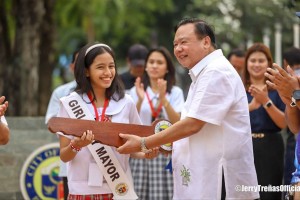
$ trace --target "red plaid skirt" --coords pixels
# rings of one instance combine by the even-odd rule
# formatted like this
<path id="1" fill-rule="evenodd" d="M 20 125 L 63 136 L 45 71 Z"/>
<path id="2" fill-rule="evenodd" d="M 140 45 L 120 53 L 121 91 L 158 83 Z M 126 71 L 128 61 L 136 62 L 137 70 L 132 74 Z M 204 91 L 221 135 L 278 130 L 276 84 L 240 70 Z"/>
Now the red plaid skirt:
<path id="1" fill-rule="evenodd" d="M 82 195 L 77 195 L 69 194 L 68 196 L 68 200 L 113 200 L 113 194 L 98 194 Z"/>

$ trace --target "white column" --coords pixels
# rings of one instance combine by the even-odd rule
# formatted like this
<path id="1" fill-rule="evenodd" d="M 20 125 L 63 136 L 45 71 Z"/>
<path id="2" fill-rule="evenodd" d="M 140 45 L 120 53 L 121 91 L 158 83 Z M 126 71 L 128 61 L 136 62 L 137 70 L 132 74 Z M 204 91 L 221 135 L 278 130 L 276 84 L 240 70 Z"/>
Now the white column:
<path id="1" fill-rule="evenodd" d="M 270 29 L 269 28 L 265 28 L 263 32 L 263 43 L 268 47 L 270 47 Z"/>
<path id="2" fill-rule="evenodd" d="M 276 23 L 275 26 L 275 62 L 280 66 L 282 66 L 282 44 L 281 46 L 282 40 L 282 35 L 281 30 L 282 32 L 282 27 L 280 23 Z"/>
<path id="3" fill-rule="evenodd" d="M 251 47 L 253 45 L 253 41 L 252 37 L 253 39 L 252 35 L 248 35 L 246 44 L 247 48 L 247 49 Z"/>
<path id="4" fill-rule="evenodd" d="M 299 48 L 299 24 L 298 23 L 294 23 L 293 27 L 294 41 L 293 39 L 294 43 L 293 42 L 294 45 L 292 46 Z"/>

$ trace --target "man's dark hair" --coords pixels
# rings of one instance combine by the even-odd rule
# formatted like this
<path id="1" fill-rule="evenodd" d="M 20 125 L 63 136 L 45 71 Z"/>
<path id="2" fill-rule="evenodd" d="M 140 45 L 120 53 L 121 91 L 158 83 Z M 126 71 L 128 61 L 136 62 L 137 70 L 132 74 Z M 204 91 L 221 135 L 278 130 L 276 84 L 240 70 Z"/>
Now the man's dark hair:
<path id="1" fill-rule="evenodd" d="M 290 48 L 283 53 L 283 59 L 285 59 L 288 64 L 292 67 L 292 66 L 300 64 L 300 49 L 295 47 L 291 47 L 293 48 Z"/>
<path id="2" fill-rule="evenodd" d="M 197 18 L 184 18 L 176 25 L 174 29 L 175 33 L 177 33 L 176 32 L 180 26 L 191 23 L 194 24 L 195 28 L 195 32 L 199 39 L 201 39 L 207 36 L 209 37 L 214 48 L 216 49 L 217 47 L 215 39 L 215 35 L 212 26 L 208 25 L 205 21 Z"/>
<path id="3" fill-rule="evenodd" d="M 230 60 L 231 56 L 236 55 L 234 56 L 241 57 L 245 57 L 245 52 L 243 50 L 236 48 L 237 49 L 233 49 L 232 52 L 231 50 L 227 56 L 227 59 Z"/>

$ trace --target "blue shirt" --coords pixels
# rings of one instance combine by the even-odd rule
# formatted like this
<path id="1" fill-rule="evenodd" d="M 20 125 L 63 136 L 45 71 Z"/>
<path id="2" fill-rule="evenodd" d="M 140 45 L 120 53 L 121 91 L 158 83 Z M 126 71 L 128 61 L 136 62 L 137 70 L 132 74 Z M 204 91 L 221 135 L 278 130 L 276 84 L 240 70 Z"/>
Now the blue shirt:
<path id="1" fill-rule="evenodd" d="M 253 133 L 270 133 L 277 132 L 281 131 L 281 127 L 280 129 L 273 121 L 263 106 L 261 106 L 261 107 L 257 109 L 250 112 L 250 118 L 251 128 Z M 282 101 L 277 91 L 275 90 L 269 90 L 268 93 L 269 98 L 270 98 L 275 106 L 282 111 L 286 110 L 285 109 L 285 105 Z M 248 103 L 252 102 L 253 97 L 251 96 L 249 92 L 247 92 Z"/>

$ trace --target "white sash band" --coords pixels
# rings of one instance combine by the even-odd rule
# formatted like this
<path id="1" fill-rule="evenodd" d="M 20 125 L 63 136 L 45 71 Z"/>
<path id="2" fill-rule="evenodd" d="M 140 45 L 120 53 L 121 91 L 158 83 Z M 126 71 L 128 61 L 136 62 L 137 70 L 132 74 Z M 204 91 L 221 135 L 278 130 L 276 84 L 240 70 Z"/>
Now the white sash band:
<path id="1" fill-rule="evenodd" d="M 111 147 L 94 141 L 89 145 L 87 146 L 92 155 L 96 162 L 100 170 L 107 182 L 114 196 L 114 199 L 136 199 L 138 198 L 134 190 L 133 184 L 129 180 L 121 166 L 118 160 L 114 154 Z M 88 120 L 94 120 L 93 116 L 90 112 L 86 104 L 82 99 L 76 92 L 72 92 L 69 96 L 61 98 L 61 101 L 67 112 L 71 118 L 74 118 Z"/>

